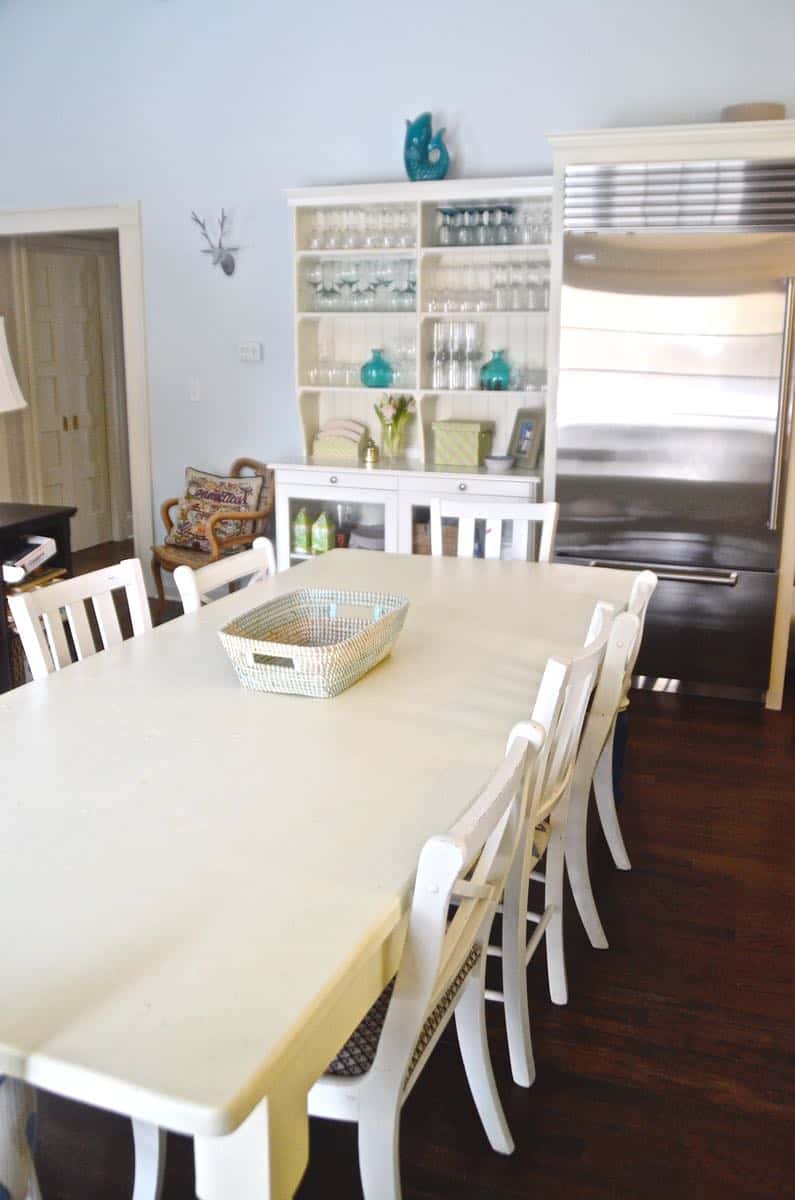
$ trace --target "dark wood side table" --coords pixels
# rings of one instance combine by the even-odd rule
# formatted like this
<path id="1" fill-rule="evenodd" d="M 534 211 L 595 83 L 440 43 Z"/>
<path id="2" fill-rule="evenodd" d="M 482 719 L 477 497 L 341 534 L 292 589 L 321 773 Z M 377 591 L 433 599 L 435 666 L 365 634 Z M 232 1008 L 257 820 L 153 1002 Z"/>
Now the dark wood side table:
<path id="1" fill-rule="evenodd" d="M 39 505 L 0 503 L 0 562 L 3 557 L 3 550 L 11 545 L 20 537 L 31 535 L 48 536 L 54 538 L 57 547 L 56 556 L 47 562 L 47 566 L 64 567 L 70 575 L 72 568 L 70 529 L 70 519 L 78 510 L 74 507 L 55 507 Z M 4 582 L 0 570 L 0 693 L 8 691 L 11 685 L 10 647 Z"/>

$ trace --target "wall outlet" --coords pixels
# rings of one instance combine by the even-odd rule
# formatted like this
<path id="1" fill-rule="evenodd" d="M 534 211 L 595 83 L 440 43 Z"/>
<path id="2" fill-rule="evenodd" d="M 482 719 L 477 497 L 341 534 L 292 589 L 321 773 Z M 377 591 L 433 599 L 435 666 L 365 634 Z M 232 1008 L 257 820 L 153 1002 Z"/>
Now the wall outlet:
<path id="1" fill-rule="evenodd" d="M 194 377 L 189 379 L 188 384 L 189 401 L 193 404 L 198 404 L 200 400 L 201 391 L 199 378 Z"/>
<path id="2" fill-rule="evenodd" d="M 246 341 L 239 344 L 239 358 L 241 362 L 261 362 L 263 358 L 263 347 L 261 341 Z"/>

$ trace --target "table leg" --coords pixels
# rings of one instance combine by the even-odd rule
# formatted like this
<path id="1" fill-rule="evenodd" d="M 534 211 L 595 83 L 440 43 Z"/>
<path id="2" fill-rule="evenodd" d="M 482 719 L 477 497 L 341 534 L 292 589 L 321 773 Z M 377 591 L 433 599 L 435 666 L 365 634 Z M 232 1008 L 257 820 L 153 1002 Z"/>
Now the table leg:
<path id="1" fill-rule="evenodd" d="M 306 1089 L 293 1093 L 280 1092 L 262 1100 L 238 1129 L 226 1136 L 214 1138 L 195 1137 L 194 1141 L 196 1196 L 203 1200 L 290 1200 L 297 1189 L 307 1165 L 309 1133 Z"/>
<path id="2" fill-rule="evenodd" d="M 36 1118 L 36 1093 L 34 1088 L 24 1082 L 8 1076 L 0 1076 L 0 1200 L 42 1200 L 33 1160 Z"/>

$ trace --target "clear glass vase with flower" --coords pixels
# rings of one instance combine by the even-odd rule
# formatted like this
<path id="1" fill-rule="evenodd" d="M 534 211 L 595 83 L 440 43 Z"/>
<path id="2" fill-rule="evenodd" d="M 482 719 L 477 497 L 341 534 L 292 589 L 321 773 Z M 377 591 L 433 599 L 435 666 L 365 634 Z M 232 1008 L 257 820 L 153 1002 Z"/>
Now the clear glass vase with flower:
<path id="1" fill-rule="evenodd" d="M 405 429 L 416 409 L 414 398 L 407 395 L 385 395 L 374 407 L 382 428 L 382 453 L 384 458 L 391 459 L 398 458 L 401 454 Z"/>

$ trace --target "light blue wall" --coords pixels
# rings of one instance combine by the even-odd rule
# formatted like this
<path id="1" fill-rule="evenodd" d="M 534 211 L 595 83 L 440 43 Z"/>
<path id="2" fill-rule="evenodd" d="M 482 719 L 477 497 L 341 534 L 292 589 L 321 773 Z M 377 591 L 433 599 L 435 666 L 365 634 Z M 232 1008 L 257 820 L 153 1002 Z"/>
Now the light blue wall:
<path id="1" fill-rule="evenodd" d="M 155 498 L 175 492 L 185 463 L 221 468 L 241 451 L 271 457 L 299 450 L 292 389 L 291 280 L 287 212 L 282 191 L 289 186 L 402 178 L 403 119 L 429 107 L 450 128 L 458 176 L 546 171 L 551 163 L 544 131 L 716 119 L 723 104 L 750 99 L 780 99 L 795 107 L 795 5 L 792 0 L 544 0 L 472 0 L 312 3 L 304 0 L 0 0 L 0 209 L 136 201 L 143 204 Z M 242 251 L 232 280 L 209 266 L 188 216 L 192 207 L 209 216 L 223 205 L 232 210 Z M 264 341 L 265 363 L 249 367 L 237 362 L 237 343 L 248 337 Z M 190 402 L 189 380 L 200 380 L 200 401 Z"/>

